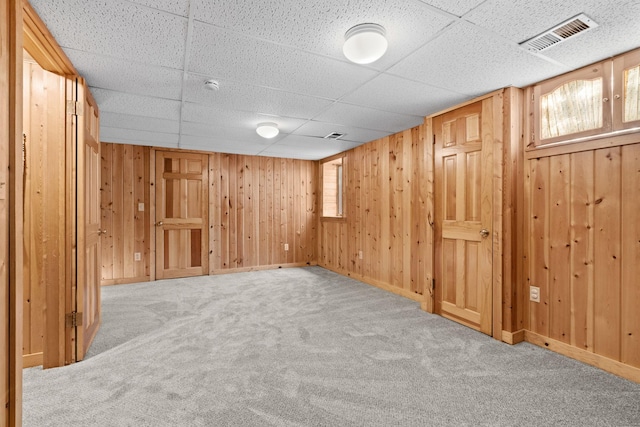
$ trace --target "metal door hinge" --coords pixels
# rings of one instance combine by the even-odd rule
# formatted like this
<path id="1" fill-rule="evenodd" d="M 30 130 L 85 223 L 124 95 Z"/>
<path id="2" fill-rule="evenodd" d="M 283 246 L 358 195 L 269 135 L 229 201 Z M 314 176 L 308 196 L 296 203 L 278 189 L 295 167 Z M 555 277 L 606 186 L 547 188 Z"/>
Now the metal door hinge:
<path id="1" fill-rule="evenodd" d="M 65 318 L 66 328 L 71 328 L 79 326 L 82 326 L 82 313 L 74 312 L 66 314 Z"/>

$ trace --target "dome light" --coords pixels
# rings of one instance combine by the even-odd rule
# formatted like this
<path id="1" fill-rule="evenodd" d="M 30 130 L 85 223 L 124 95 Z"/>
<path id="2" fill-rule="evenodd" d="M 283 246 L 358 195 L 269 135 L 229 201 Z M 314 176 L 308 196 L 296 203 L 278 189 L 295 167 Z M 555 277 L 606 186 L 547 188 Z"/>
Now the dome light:
<path id="1" fill-rule="evenodd" d="M 345 33 L 345 42 L 343 46 L 343 54 L 351 61 L 358 64 L 368 64 L 376 61 L 382 57 L 387 50 L 388 44 L 384 27 L 377 24 L 367 23 L 354 26 Z"/>
<path id="2" fill-rule="evenodd" d="M 276 123 L 268 122 L 258 124 L 256 131 L 261 137 L 269 139 L 274 137 L 278 135 L 279 133 L 278 125 Z"/>

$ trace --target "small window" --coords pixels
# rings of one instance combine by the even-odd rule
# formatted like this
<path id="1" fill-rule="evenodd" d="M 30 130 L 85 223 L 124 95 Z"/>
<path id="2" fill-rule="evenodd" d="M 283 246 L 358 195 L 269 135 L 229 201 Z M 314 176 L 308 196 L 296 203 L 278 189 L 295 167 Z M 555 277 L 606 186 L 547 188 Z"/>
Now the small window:
<path id="1" fill-rule="evenodd" d="M 322 216 L 327 217 L 344 217 L 343 182 L 343 157 L 340 158 L 329 161 L 322 164 L 323 189 L 322 198 Z"/>
<path id="2" fill-rule="evenodd" d="M 541 139 L 548 139 L 561 136 L 575 134 L 589 130 L 602 128 L 603 124 L 603 90 L 603 78 L 598 78 L 589 80 L 573 80 L 562 85 L 551 92 L 542 96 L 540 108 L 541 124 Z"/>
<path id="3" fill-rule="evenodd" d="M 625 70 L 624 79 L 624 113 L 623 122 L 625 123 L 640 120 L 640 65 Z"/>

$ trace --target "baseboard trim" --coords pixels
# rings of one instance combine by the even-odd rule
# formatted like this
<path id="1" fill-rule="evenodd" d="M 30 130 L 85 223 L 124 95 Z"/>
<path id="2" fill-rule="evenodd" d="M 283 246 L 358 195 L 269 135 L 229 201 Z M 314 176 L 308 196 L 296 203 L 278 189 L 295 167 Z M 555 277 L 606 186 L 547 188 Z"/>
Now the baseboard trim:
<path id="1" fill-rule="evenodd" d="M 517 344 L 524 341 L 525 339 L 525 331 L 523 330 L 519 330 L 514 332 L 510 332 L 506 331 L 503 330 L 501 336 L 502 341 L 511 345 Z"/>
<path id="2" fill-rule="evenodd" d="M 349 277 L 381 289 L 401 296 L 412 300 L 421 303 L 425 302 L 425 296 L 420 294 L 414 293 L 398 287 L 390 285 L 387 283 L 354 273 L 343 271 L 319 264 L 317 264 L 321 267 L 341 275 Z"/>
<path id="3" fill-rule="evenodd" d="M 40 352 L 39 353 L 35 353 L 23 355 L 23 368 L 29 368 L 43 365 L 43 354 L 44 353 Z"/>
<path id="4" fill-rule="evenodd" d="M 150 282 L 150 276 L 140 276 L 142 277 L 125 278 L 117 279 L 101 280 L 101 286 L 111 286 L 116 285 L 136 283 L 143 282 Z"/>
<path id="5" fill-rule="evenodd" d="M 538 334 L 527 330 L 524 334 L 525 341 L 577 360 L 601 369 L 634 382 L 640 383 L 640 368 L 634 367 L 570 345 Z"/>
<path id="6" fill-rule="evenodd" d="M 216 275 L 233 273 L 244 272 L 260 271 L 265 270 L 270 270 L 284 268 L 297 268 L 301 267 L 314 266 L 318 264 L 314 261 L 311 262 L 295 263 L 278 264 L 257 266 L 236 268 L 223 269 L 219 269 L 210 271 L 210 275 Z"/>

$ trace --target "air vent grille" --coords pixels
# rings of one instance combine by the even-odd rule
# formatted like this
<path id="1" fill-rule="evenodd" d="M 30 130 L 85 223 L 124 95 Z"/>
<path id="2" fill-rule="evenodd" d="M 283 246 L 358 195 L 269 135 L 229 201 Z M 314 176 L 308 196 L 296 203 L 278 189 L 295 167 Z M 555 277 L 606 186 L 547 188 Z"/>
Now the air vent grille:
<path id="1" fill-rule="evenodd" d="M 583 14 L 581 14 L 564 22 L 520 44 L 522 46 L 529 50 L 538 52 L 564 41 L 572 37 L 598 26 L 598 24 Z"/>
<path id="2" fill-rule="evenodd" d="M 324 137 L 326 139 L 330 139 L 337 140 L 343 137 L 345 134 L 340 133 L 336 132 L 333 132 Z"/>

